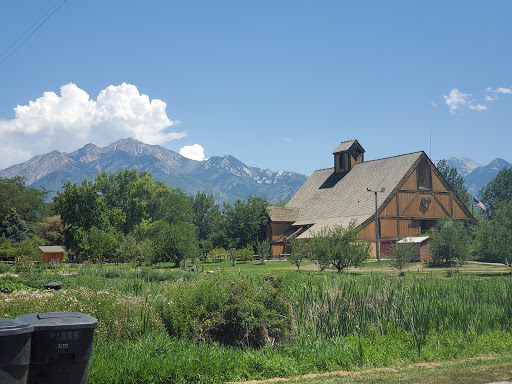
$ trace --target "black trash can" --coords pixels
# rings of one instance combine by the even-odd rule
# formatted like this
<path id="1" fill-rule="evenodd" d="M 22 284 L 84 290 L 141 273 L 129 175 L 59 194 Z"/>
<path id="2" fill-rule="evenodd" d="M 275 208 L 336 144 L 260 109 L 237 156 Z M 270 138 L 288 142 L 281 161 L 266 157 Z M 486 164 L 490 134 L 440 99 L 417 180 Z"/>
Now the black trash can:
<path id="1" fill-rule="evenodd" d="M 32 337 L 30 366 L 27 384 L 44 384 L 49 383 L 56 384 L 87 383 L 88 365 L 92 350 L 93 334 L 98 322 L 94 317 L 79 312 L 51 312 L 45 313 L 29 314 L 18 316 L 17 320 L 25 321 L 34 327 Z"/>
<path id="2" fill-rule="evenodd" d="M 33 328 L 29 323 L 13 319 L 8 319 L 2 318 L 0 321 L 0 383 L 5 384 L 22 384 L 27 383 L 31 352 L 31 339 Z"/>

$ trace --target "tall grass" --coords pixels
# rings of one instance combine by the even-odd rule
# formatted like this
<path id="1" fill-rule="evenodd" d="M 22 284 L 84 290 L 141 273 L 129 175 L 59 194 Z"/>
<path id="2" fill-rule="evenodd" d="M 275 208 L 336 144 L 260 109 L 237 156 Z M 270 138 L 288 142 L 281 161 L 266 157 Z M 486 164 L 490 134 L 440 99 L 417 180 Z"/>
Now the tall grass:
<path id="1" fill-rule="evenodd" d="M 448 280 L 435 279 L 426 277 L 406 279 L 382 275 L 371 275 L 364 278 L 330 276 L 320 279 L 310 277 L 297 284 L 293 284 L 290 292 L 296 315 L 297 329 L 302 337 L 324 338 L 331 339 L 355 334 L 360 338 L 372 330 L 382 335 L 400 328 L 411 333 L 419 355 L 430 331 L 442 332 L 451 331 L 475 334 L 491 330 L 511 330 L 512 320 L 512 280 L 505 278 L 482 279 L 467 277 L 459 277 Z"/>

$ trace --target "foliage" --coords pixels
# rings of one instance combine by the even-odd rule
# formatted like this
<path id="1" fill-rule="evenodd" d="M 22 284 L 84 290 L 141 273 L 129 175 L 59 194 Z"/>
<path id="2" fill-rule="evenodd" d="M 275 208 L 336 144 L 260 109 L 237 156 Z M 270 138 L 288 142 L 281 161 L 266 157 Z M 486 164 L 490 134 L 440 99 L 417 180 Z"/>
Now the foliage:
<path id="1" fill-rule="evenodd" d="M 458 265 L 463 264 L 467 259 L 469 254 L 471 239 L 468 233 L 468 231 L 462 223 L 454 219 L 448 218 L 450 219 L 441 219 L 436 226 L 437 231 L 433 231 L 431 235 L 432 239 L 430 243 L 430 252 L 433 264 Z"/>
<path id="2" fill-rule="evenodd" d="M 474 252 L 480 260 L 495 262 L 501 262 L 508 265 L 512 265 L 512 200 L 501 204 L 495 211 L 493 220 L 482 220 L 476 229 L 474 243 Z"/>
<path id="3" fill-rule="evenodd" d="M 14 244 L 19 242 L 29 236 L 30 232 L 29 228 L 24 220 L 18 214 L 14 208 L 5 218 L 2 222 L 0 226 L 0 236 L 4 236 L 8 239 Z"/>
<path id="4" fill-rule="evenodd" d="M 260 263 L 263 264 L 265 263 L 265 260 L 269 259 L 271 251 L 271 247 L 270 242 L 266 239 L 264 240 L 258 241 L 256 245 L 256 251 L 259 256 Z"/>
<path id="5" fill-rule="evenodd" d="M 220 247 L 217 247 L 209 251 L 209 257 L 210 257 L 218 261 L 220 261 L 222 257 L 223 257 L 226 255 L 226 251 L 224 248 Z"/>
<path id="6" fill-rule="evenodd" d="M 391 261 L 390 266 L 395 269 L 399 271 L 401 275 L 403 274 L 402 270 L 408 266 L 413 260 L 416 254 L 416 248 L 413 242 L 399 243 L 397 242 L 392 245 L 392 249 L 394 256 Z"/>
<path id="7" fill-rule="evenodd" d="M 112 256 L 111 260 L 117 263 L 136 262 L 140 264 L 145 260 L 146 256 L 150 251 L 151 247 L 150 241 L 146 239 L 141 241 L 137 241 L 136 236 L 132 233 L 131 233 L 123 237 L 118 246 L 113 257 Z"/>
<path id="8" fill-rule="evenodd" d="M 262 347 L 270 343 L 278 342 L 287 338 L 291 331 L 291 313 L 290 308 L 283 296 L 283 291 L 279 280 L 272 278 L 267 278 L 254 283 L 242 278 L 229 279 L 213 277 L 204 279 L 177 283 L 170 287 L 165 293 L 159 309 L 164 324 L 170 336 L 205 342 L 214 342 L 237 347 Z"/>
<path id="9" fill-rule="evenodd" d="M 149 173 L 143 172 L 139 173 L 135 170 L 123 170 L 115 174 L 103 172 L 97 175 L 94 182 L 85 181 L 80 185 L 65 183 L 62 192 L 58 192 L 54 200 L 55 210 L 61 217 L 61 221 L 65 228 L 64 233 L 64 243 L 68 249 L 80 254 L 86 252 L 86 241 L 90 231 L 94 227 L 108 234 L 113 233 L 120 233 L 127 235 L 134 231 L 136 227 L 144 221 L 151 222 L 166 221 L 170 226 L 182 223 L 191 223 L 194 216 L 192 199 L 179 190 L 172 190 L 162 183 L 154 181 Z"/>
<path id="10" fill-rule="evenodd" d="M 300 267 L 305 259 L 307 258 L 310 253 L 310 248 L 307 242 L 296 239 L 294 236 L 290 241 L 291 252 L 288 256 L 288 260 L 297 267 L 297 271 L 299 271 Z"/>
<path id="11" fill-rule="evenodd" d="M 365 242 L 361 242 L 357 240 L 358 234 L 358 229 L 352 221 L 347 228 L 340 226 L 335 226 L 331 228 L 324 228 L 318 233 L 314 235 L 311 241 L 312 256 L 316 258 L 317 262 L 322 270 L 331 264 L 337 269 L 338 273 L 342 273 L 343 269 L 352 266 L 358 267 L 362 265 L 369 256 L 369 244 Z"/>
<path id="12" fill-rule="evenodd" d="M 14 252 L 15 252 L 15 248 L 13 247 L 12 242 L 3 235 L 0 238 L 0 260 L 13 260 L 15 255 Z"/>
<path id="13" fill-rule="evenodd" d="M 234 205 L 224 204 L 224 220 L 226 240 L 228 247 L 238 249 L 244 248 L 248 245 L 255 246 L 257 242 L 265 239 L 266 233 L 266 226 L 269 220 L 267 209 L 268 204 L 266 200 L 258 197 L 251 197 L 246 200 L 237 200 Z"/>
<path id="14" fill-rule="evenodd" d="M 234 256 L 237 259 L 244 262 L 252 261 L 254 257 L 254 252 L 253 247 L 249 245 L 245 248 L 236 250 L 233 252 Z"/>
<path id="15" fill-rule="evenodd" d="M 208 195 L 203 192 L 197 192 L 193 203 L 194 217 L 193 223 L 196 225 L 198 238 L 200 241 L 208 239 L 211 235 L 214 222 L 220 215 L 220 211 L 219 207 L 215 202 L 213 195 Z"/>
<path id="16" fill-rule="evenodd" d="M 6 217 L 11 211 L 14 208 L 19 215 L 26 221 L 29 223 L 35 223 L 47 213 L 47 208 L 48 204 L 44 202 L 48 192 L 44 190 L 40 190 L 32 188 L 26 187 L 24 177 L 16 177 L 12 179 L 0 177 L 0 196 L 2 197 L 0 200 L 0 218 Z"/>
<path id="17" fill-rule="evenodd" d="M 160 262 L 172 262 L 178 267 L 184 259 L 194 259 L 198 257 L 199 253 L 197 242 L 195 227 L 191 224 L 183 222 L 178 222 L 170 225 L 167 221 L 161 220 L 154 222 L 143 221 L 137 228 L 135 232 L 139 241 L 147 239 L 151 242 L 151 249 L 146 260 L 147 264 L 154 264 Z"/>
<path id="18" fill-rule="evenodd" d="M 56 215 L 43 218 L 37 225 L 38 232 L 40 237 L 44 240 L 46 245 L 58 245 L 61 241 L 63 234 L 64 229 L 59 215 Z"/>
<path id="19" fill-rule="evenodd" d="M 512 201 L 512 168 L 505 168 L 500 170 L 495 178 L 479 192 L 480 200 L 486 205 L 487 209 L 485 214 L 487 218 L 492 219 L 496 211 L 501 205 Z"/>
<path id="20" fill-rule="evenodd" d="M 447 165 L 446 160 L 442 159 L 437 163 L 437 167 L 439 171 L 444 178 L 448 183 L 452 189 L 461 200 L 466 207 L 471 207 L 472 199 L 471 195 L 464 186 L 464 178 L 460 175 L 455 167 L 451 168 Z"/>
<path id="21" fill-rule="evenodd" d="M 109 227 L 105 230 L 93 226 L 86 234 L 83 241 L 82 251 L 77 255 L 81 261 L 89 260 L 90 261 L 100 262 L 107 260 L 115 259 L 119 243 L 120 243 L 123 235 L 112 227 Z"/>

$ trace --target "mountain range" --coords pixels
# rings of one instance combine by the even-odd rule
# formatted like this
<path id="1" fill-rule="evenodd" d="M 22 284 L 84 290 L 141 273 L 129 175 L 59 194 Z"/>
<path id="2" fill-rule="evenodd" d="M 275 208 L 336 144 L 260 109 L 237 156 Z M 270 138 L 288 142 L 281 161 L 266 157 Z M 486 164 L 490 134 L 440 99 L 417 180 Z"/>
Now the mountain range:
<path id="1" fill-rule="evenodd" d="M 470 159 L 465 157 L 461 158 L 452 158 L 446 160 L 447 165 L 452 168 L 456 168 L 460 175 L 464 177 L 464 184 L 470 194 L 477 196 L 482 188 L 486 186 L 490 181 L 494 179 L 499 171 L 504 168 L 508 168 L 512 167 L 512 164 L 500 158 L 496 158 L 487 165 L 479 164 Z"/>
<path id="2" fill-rule="evenodd" d="M 58 191 L 66 181 L 80 184 L 84 179 L 93 180 L 97 173 L 104 171 L 117 172 L 123 169 L 133 169 L 150 172 L 154 179 L 165 183 L 172 188 L 179 188 L 188 194 L 195 195 L 197 191 L 203 191 L 214 196 L 217 203 L 233 202 L 239 199 L 245 199 L 252 195 L 265 198 L 271 203 L 287 200 L 306 182 L 307 176 L 294 172 L 265 170 L 247 165 L 230 155 L 212 157 L 204 161 L 191 160 L 173 151 L 157 145 L 148 145 L 132 138 L 122 139 L 102 148 L 90 143 L 72 153 L 64 153 L 55 150 L 49 153 L 36 156 L 26 162 L 12 166 L 0 171 L 0 177 L 9 178 L 20 176 L 24 177 L 27 186 L 38 188 L 43 187 L 50 191 Z M 477 196 L 481 188 L 485 186 L 496 176 L 500 169 L 512 167 L 511 163 L 499 158 L 484 166 L 466 157 L 458 158 L 453 157 L 445 161 L 449 167 L 456 168 L 465 180 L 465 186 L 471 194 Z"/>
<path id="3" fill-rule="evenodd" d="M 12 166 L 0 171 L 0 177 L 9 178 L 20 176 L 25 178 L 26 185 L 34 188 L 43 187 L 51 191 L 58 191 L 66 181 L 79 184 L 85 179 L 92 180 L 98 172 L 117 172 L 123 169 L 133 169 L 150 172 L 154 179 L 165 183 L 172 188 L 179 188 L 188 194 L 195 195 L 197 191 L 203 191 L 214 196 L 218 203 L 229 202 L 254 196 L 266 198 L 270 203 L 286 200 L 295 193 L 306 180 L 306 176 L 294 172 L 265 170 L 247 165 L 230 155 L 212 157 L 204 161 L 191 160 L 175 152 L 156 145 L 148 145 L 132 138 L 122 139 L 102 148 L 90 143 L 72 153 L 64 153 L 55 150 L 49 153 L 36 156 L 26 162 Z"/>

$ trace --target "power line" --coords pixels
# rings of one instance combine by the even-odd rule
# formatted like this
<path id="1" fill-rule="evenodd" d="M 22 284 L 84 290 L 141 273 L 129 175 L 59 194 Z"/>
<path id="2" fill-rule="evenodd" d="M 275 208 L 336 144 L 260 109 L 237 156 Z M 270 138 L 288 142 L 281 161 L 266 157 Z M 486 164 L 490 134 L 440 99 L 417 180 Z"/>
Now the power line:
<path id="1" fill-rule="evenodd" d="M 6 49 L 0 54 L 0 57 L 4 56 L 8 51 L 9 53 L 0 61 L 0 65 L 4 62 L 17 50 L 33 35 L 51 18 L 53 14 L 59 10 L 68 0 L 57 0 L 50 9 L 29 28 L 13 43 Z M 33 28 L 34 29 L 30 34 L 28 34 Z M 11 50 L 12 46 L 15 48 Z M 19 42 L 18 46 L 16 44 Z M 37 25 L 35 29 L 34 28 Z"/>

